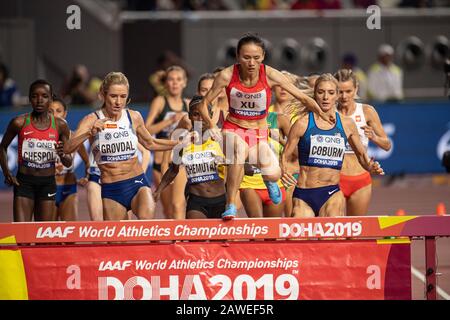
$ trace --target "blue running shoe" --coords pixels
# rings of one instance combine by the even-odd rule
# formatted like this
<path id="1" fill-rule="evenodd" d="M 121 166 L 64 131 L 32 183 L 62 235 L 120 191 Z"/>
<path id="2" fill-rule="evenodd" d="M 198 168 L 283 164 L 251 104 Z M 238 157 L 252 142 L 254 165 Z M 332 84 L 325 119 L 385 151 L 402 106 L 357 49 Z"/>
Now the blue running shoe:
<path id="1" fill-rule="evenodd" d="M 275 182 L 268 181 L 264 181 L 265 184 L 268 190 L 269 196 L 273 203 L 276 205 L 282 202 L 282 194 L 280 189 L 277 183 Z"/>
<path id="2" fill-rule="evenodd" d="M 227 206 L 225 212 L 223 212 L 221 216 L 223 220 L 231 220 L 235 218 L 237 213 L 236 207 L 234 204 L 230 204 L 228 205 Z"/>

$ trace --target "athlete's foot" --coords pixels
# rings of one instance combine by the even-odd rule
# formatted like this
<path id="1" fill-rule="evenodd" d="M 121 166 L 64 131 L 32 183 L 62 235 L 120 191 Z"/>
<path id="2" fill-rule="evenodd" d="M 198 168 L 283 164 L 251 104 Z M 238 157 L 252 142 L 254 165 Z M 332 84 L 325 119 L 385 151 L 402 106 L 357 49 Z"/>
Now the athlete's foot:
<path id="1" fill-rule="evenodd" d="M 275 205 L 281 203 L 282 199 L 282 194 L 280 188 L 276 182 L 266 181 L 264 181 L 265 184 L 267 188 L 269 195 L 270 198 Z"/>
<path id="2" fill-rule="evenodd" d="M 223 220 L 231 220 L 235 218 L 237 213 L 236 206 L 233 204 L 229 204 L 228 206 L 227 204 L 226 210 L 223 212 L 221 216 Z"/>

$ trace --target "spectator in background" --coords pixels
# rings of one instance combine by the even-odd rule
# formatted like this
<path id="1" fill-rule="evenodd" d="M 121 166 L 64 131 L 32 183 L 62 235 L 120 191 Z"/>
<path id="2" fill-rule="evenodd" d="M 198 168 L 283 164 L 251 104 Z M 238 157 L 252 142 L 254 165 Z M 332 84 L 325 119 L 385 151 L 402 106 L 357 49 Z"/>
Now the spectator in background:
<path id="1" fill-rule="evenodd" d="M 292 11 L 293 10 L 304 10 L 308 9 L 313 10 L 337 9 L 342 9 L 341 0 L 295 0 L 291 6 Z"/>
<path id="2" fill-rule="evenodd" d="M 393 47 L 388 44 L 382 44 L 378 50 L 378 61 L 369 68 L 368 75 L 368 97 L 371 99 L 382 102 L 387 101 L 399 101 L 403 99 L 403 72 L 400 67 L 399 67 L 393 63 L 394 51 Z"/>
<path id="3" fill-rule="evenodd" d="M 92 105 L 98 100 L 98 96 L 99 82 L 96 78 L 91 79 L 88 69 L 85 65 L 80 64 L 75 66 L 70 77 L 65 86 L 63 90 L 62 95 L 64 99 L 68 104 L 75 105 Z"/>
<path id="4" fill-rule="evenodd" d="M 358 90 L 357 94 L 358 98 L 362 100 L 366 100 L 367 98 L 367 77 L 365 73 L 362 69 L 357 66 L 357 60 L 356 56 L 352 53 L 345 53 L 342 59 L 341 68 L 342 69 L 348 69 L 353 71 L 351 72 L 355 75 L 358 82 Z"/>
<path id="5" fill-rule="evenodd" d="M 9 73 L 7 67 L 2 63 L 0 63 L 0 107 L 20 106 L 20 94 L 14 80 L 9 77 Z"/>

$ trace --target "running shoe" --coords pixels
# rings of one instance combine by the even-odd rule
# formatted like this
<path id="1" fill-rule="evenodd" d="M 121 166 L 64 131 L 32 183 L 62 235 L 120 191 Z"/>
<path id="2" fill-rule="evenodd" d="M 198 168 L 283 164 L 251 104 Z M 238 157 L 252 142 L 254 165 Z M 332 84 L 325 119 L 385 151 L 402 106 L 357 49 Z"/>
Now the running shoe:
<path id="1" fill-rule="evenodd" d="M 225 212 L 223 212 L 221 216 L 223 220 L 231 220 L 235 218 L 237 213 L 237 212 L 236 208 L 234 204 L 231 204 L 227 205 Z"/>
<path id="2" fill-rule="evenodd" d="M 280 189 L 277 183 L 275 182 L 268 181 L 264 181 L 265 184 L 267 188 L 269 195 L 270 198 L 275 205 L 281 203 L 282 199 L 282 194 Z"/>

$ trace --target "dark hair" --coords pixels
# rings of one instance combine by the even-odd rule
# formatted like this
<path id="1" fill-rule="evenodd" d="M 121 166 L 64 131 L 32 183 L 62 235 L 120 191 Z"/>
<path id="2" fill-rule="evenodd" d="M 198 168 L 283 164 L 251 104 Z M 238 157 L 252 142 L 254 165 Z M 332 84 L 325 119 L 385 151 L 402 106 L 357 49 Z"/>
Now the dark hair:
<path id="1" fill-rule="evenodd" d="M 29 88 L 29 97 L 31 97 L 32 93 L 35 88 L 35 87 L 42 86 L 48 86 L 50 90 L 50 95 L 53 99 L 53 92 L 52 85 L 46 80 L 42 79 L 38 79 L 31 84 Z"/>
<path id="2" fill-rule="evenodd" d="M 4 79 L 6 80 L 9 76 L 9 72 L 8 69 L 5 64 L 1 63 L 0 64 L 0 73 L 4 75 Z"/>
<path id="3" fill-rule="evenodd" d="M 200 85 L 202 81 L 209 79 L 214 80 L 215 78 L 214 74 L 210 73 L 205 73 L 201 75 L 198 81 L 197 86 L 197 91 L 200 91 Z"/>
<path id="4" fill-rule="evenodd" d="M 219 66 L 215 68 L 212 73 L 215 74 L 220 72 L 226 68 L 223 66 Z"/>
<path id="5" fill-rule="evenodd" d="M 65 112 L 66 111 L 67 111 L 68 108 L 66 103 L 65 102 L 65 101 L 54 95 L 53 98 L 53 102 L 55 102 L 60 103 L 63 107 Z"/>
<path id="6" fill-rule="evenodd" d="M 265 44 L 263 40 L 259 35 L 252 33 L 247 33 L 242 36 L 238 42 L 236 51 L 236 55 L 238 55 L 242 46 L 249 43 L 252 43 L 260 47 L 263 51 L 264 54 L 266 50 Z"/>
<path id="7" fill-rule="evenodd" d="M 191 100 L 189 104 L 189 113 L 190 113 L 194 110 L 192 109 L 198 108 L 198 106 L 202 101 L 204 97 L 200 95 L 194 95 Z M 212 107 L 209 103 L 208 108 L 208 110 L 211 117 L 212 111 Z"/>

